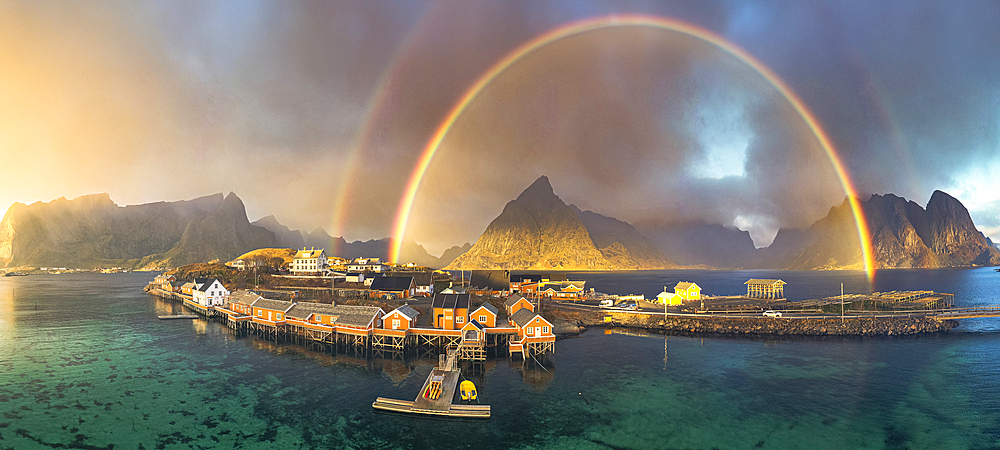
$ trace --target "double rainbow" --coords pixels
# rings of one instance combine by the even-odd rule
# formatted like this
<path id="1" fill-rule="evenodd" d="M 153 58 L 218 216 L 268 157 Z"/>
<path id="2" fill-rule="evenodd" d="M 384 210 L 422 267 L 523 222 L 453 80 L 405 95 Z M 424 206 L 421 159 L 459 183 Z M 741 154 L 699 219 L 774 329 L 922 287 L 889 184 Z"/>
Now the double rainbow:
<path id="1" fill-rule="evenodd" d="M 398 208 L 389 258 L 393 262 L 398 261 L 403 240 L 414 201 L 422 180 L 441 143 L 457 119 L 476 96 L 498 76 L 512 65 L 538 49 L 564 38 L 594 30 L 613 27 L 650 27 L 678 32 L 710 43 L 742 61 L 766 79 L 795 109 L 816 137 L 829 159 L 845 191 L 857 228 L 864 267 L 869 279 L 873 279 L 875 266 L 868 227 L 856 190 L 830 140 L 815 117 L 800 98 L 772 70 L 748 53 L 715 33 L 691 24 L 668 18 L 634 15 L 614 15 L 587 19 L 557 27 L 522 44 L 494 64 L 478 78 L 451 109 L 428 142 L 412 173 Z"/>

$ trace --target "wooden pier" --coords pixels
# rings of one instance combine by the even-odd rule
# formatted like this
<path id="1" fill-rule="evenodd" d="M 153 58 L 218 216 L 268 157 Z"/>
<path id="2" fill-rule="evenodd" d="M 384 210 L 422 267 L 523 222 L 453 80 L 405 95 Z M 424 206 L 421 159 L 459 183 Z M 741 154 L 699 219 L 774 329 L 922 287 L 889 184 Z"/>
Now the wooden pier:
<path id="1" fill-rule="evenodd" d="M 187 315 L 181 314 L 183 315 L 160 315 L 159 314 L 158 319 L 162 320 L 179 319 L 194 319 L 198 317 L 197 315 Z"/>
<path id="2" fill-rule="evenodd" d="M 457 366 L 459 352 L 449 349 L 447 357 L 439 366 L 434 368 L 428 376 L 414 401 L 392 399 L 379 397 L 371 404 L 375 409 L 394 412 L 462 418 L 490 418 L 491 409 L 489 405 L 457 405 L 453 403 L 461 371 Z M 435 398 L 427 394 L 430 390 L 432 383 L 440 382 L 440 394 Z"/>

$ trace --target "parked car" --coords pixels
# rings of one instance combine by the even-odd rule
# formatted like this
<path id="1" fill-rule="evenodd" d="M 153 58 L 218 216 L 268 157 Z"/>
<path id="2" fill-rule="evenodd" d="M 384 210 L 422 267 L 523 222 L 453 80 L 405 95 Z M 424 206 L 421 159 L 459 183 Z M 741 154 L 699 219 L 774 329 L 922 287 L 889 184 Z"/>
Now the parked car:
<path id="1" fill-rule="evenodd" d="M 637 303 L 631 302 L 630 303 L 626 303 L 621 305 L 621 308 L 627 310 L 635 310 L 639 309 Z"/>
<path id="2" fill-rule="evenodd" d="M 782 313 L 776 311 L 770 310 L 763 312 L 763 316 L 765 317 L 778 318 L 782 317 Z"/>
<path id="3" fill-rule="evenodd" d="M 605 299 L 600 302 L 600 306 L 603 307 L 610 307 L 614 305 L 614 301 L 611 299 Z"/>

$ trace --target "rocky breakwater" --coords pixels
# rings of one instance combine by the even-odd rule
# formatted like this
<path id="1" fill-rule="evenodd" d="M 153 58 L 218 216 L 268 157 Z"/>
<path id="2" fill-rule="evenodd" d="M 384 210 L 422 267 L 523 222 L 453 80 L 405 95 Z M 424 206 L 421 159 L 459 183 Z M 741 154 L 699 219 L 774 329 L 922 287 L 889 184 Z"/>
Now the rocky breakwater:
<path id="1" fill-rule="evenodd" d="M 656 315 L 611 312 L 606 315 L 612 319 L 606 325 L 678 332 L 759 335 L 818 335 L 868 336 L 906 335 L 947 331 L 958 326 L 958 322 L 954 320 L 940 320 L 932 318 L 856 318 L 843 320 L 839 318 L 809 319 L 774 318 L 675 317 Z"/>

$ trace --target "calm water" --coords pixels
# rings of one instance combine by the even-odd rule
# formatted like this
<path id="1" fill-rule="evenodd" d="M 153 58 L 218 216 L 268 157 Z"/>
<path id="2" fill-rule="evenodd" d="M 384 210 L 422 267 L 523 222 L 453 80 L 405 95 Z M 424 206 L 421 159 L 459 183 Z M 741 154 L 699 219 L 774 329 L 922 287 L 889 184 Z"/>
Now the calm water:
<path id="1" fill-rule="evenodd" d="M 432 366 L 431 359 L 366 359 L 234 336 L 219 324 L 196 320 L 159 321 L 155 316 L 181 310 L 175 305 L 140 293 L 150 274 L 0 277 L 0 448 L 667 448 L 955 448 L 997 448 L 1000 444 L 1000 318 L 968 321 L 947 334 L 910 337 L 761 339 L 667 337 L 597 329 L 557 343 L 557 354 L 546 369 L 522 367 L 521 361 L 490 360 L 471 377 L 479 386 L 482 400 L 494 408 L 489 421 L 437 420 L 373 412 L 371 402 L 378 396 L 413 398 Z M 849 272 L 666 271 L 623 274 L 579 274 L 601 292 L 654 294 L 680 280 L 696 281 L 712 294 L 740 293 L 747 277 L 779 277 L 790 283 L 785 294 L 794 299 L 838 294 L 841 281 L 850 293 L 869 288 L 862 274 Z M 1000 303 L 1000 274 L 990 269 L 927 271 L 883 271 L 875 281 L 875 290 L 932 289 L 955 293 L 958 305 Z"/>

